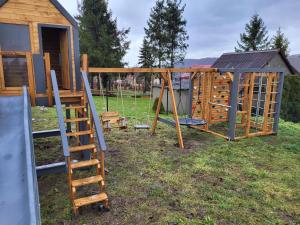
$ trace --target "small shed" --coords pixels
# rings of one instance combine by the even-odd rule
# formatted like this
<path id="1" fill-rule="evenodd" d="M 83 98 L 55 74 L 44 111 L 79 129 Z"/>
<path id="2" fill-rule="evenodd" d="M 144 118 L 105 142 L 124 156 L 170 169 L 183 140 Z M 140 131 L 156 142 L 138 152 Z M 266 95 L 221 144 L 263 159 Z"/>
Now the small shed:
<path id="1" fill-rule="evenodd" d="M 47 93 L 50 85 L 46 78 L 44 57 L 45 53 L 49 53 L 51 66 L 56 72 L 59 88 L 66 92 L 70 92 L 80 90 L 81 85 L 80 78 L 80 55 L 79 50 L 78 27 L 77 23 L 74 19 L 61 5 L 57 0 L 0 0 L 0 95 L 19 95 L 22 91 L 22 85 L 28 86 L 32 105 L 48 105 Z"/>
<path id="2" fill-rule="evenodd" d="M 273 49 L 275 50 L 253 51 L 245 52 L 241 52 L 225 53 L 220 56 L 212 66 L 214 68 L 233 69 L 237 69 L 241 68 L 245 69 L 258 68 L 280 68 L 284 70 L 285 74 L 295 75 L 299 72 L 291 65 L 289 61 L 279 49 Z"/>

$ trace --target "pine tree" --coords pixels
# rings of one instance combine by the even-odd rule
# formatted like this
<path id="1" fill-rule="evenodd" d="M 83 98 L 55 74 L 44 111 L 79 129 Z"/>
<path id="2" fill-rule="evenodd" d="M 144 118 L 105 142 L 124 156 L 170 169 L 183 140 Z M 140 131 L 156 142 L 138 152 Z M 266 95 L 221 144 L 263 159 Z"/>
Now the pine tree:
<path id="1" fill-rule="evenodd" d="M 282 53 L 286 56 L 288 56 L 289 52 L 289 42 L 287 38 L 286 38 L 284 34 L 279 27 L 275 35 L 274 35 L 271 41 L 272 41 L 271 47 L 274 49 L 280 49 Z"/>
<path id="2" fill-rule="evenodd" d="M 149 41 L 151 48 L 153 56 L 157 59 L 157 65 L 160 69 L 161 68 L 166 57 L 166 28 L 165 17 L 165 0 L 157 0 L 155 6 L 151 9 L 149 21 L 148 19 L 147 24 L 147 28 L 144 28 L 146 36 L 146 37 Z"/>
<path id="3" fill-rule="evenodd" d="M 181 6 L 181 0 L 167 0 L 166 7 L 165 15 L 166 21 L 166 32 L 168 36 L 166 40 L 167 48 L 167 62 L 170 67 L 174 67 L 174 64 L 183 61 L 185 57 L 188 45 L 186 42 L 189 38 L 187 34 L 186 27 L 186 21 L 183 17 L 183 13 L 185 9 L 185 5 Z"/>
<path id="4" fill-rule="evenodd" d="M 241 42 L 237 41 L 238 47 L 234 50 L 238 52 L 243 51 L 251 51 L 264 50 L 269 48 L 270 43 L 268 39 L 268 33 L 265 25 L 262 19 L 263 18 L 260 18 L 258 14 L 255 14 L 251 19 L 249 23 L 245 25 L 245 33 L 240 34 L 240 41 Z"/>
<path id="5" fill-rule="evenodd" d="M 157 0 L 155 6 L 151 10 L 150 17 L 147 23 L 147 27 L 145 29 L 146 39 L 149 40 L 150 49 L 158 67 L 166 66 L 166 67 L 170 66 L 173 67 L 176 62 L 180 62 L 184 59 L 188 45 L 186 42 L 188 38 L 187 32 L 185 28 L 186 26 L 186 21 L 183 17 L 183 14 L 185 7 L 180 0 Z"/>
<path id="6" fill-rule="evenodd" d="M 117 19 L 113 19 L 112 13 L 108 8 L 108 4 L 106 0 L 83 0 L 81 4 L 78 6 L 79 10 L 79 15 L 75 18 L 79 21 L 79 26 L 80 48 L 81 52 L 89 54 L 89 62 L 90 66 L 107 67 L 120 67 L 124 66 L 123 58 L 125 55 L 129 47 L 129 41 L 127 41 L 127 36 L 130 30 L 131 29 L 123 29 L 119 30 L 117 27 Z"/>
<path id="7" fill-rule="evenodd" d="M 143 43 L 141 49 L 140 48 L 139 62 L 138 62 L 141 67 L 146 68 L 151 68 L 155 66 L 155 60 L 152 51 L 152 49 L 149 42 L 145 37 L 143 40 Z"/>

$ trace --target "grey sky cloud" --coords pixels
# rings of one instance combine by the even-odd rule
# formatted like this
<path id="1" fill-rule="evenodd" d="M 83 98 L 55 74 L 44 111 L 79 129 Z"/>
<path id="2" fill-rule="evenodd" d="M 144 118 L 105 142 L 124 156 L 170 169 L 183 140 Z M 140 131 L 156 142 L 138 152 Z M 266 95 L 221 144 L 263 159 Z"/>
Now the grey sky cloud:
<path id="1" fill-rule="evenodd" d="M 264 20 L 269 32 L 272 37 L 280 26 L 290 41 L 291 54 L 300 53 L 300 12 L 300 0 L 183 0 L 186 4 L 184 16 L 187 21 L 187 29 L 189 36 L 189 46 L 186 58 L 218 57 L 224 52 L 233 52 L 240 33 L 244 31 L 244 27 L 254 13 L 258 13 Z M 155 0 L 109 0 L 109 8 L 113 11 L 113 16 L 118 19 L 118 26 L 121 28 L 131 27 L 129 38 L 131 42 L 130 49 L 124 60 L 128 62 L 131 67 L 137 65 L 139 51 L 144 35 L 144 28 L 147 22 L 151 8 L 155 5 Z M 77 15 L 77 0 L 59 0 L 72 15 Z"/>

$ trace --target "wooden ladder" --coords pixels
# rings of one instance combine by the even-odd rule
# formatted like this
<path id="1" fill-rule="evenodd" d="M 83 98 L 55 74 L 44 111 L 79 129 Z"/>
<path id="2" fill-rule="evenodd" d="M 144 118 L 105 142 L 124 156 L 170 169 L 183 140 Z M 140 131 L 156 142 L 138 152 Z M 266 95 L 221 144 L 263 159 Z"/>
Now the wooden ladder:
<path id="1" fill-rule="evenodd" d="M 55 97 L 59 99 L 59 103 L 55 98 L 57 108 L 57 112 L 60 108 L 61 112 L 57 114 L 63 118 L 63 128 L 64 130 L 67 124 L 71 124 L 71 129 L 65 132 L 60 129 L 63 137 L 64 134 L 67 138 L 61 138 L 68 141 L 67 142 L 68 147 L 63 147 L 68 149 L 65 155 L 70 193 L 70 198 L 75 216 L 78 215 L 79 207 L 91 204 L 102 202 L 105 209 L 108 209 L 108 197 L 105 191 L 105 185 L 104 156 L 104 152 L 99 150 L 96 142 L 94 124 L 92 111 L 90 109 L 90 105 L 86 99 L 85 90 L 83 92 L 58 96 Z M 84 186 L 92 186 L 90 185 L 97 186 L 97 191 L 91 195 L 83 197 L 78 197 L 78 189 Z M 84 152 L 85 151 L 89 151 L 89 157 L 87 160 L 77 156 L 75 161 L 75 156 Z M 95 173 L 91 176 L 81 175 L 87 173 L 80 173 L 78 172 L 83 169 L 90 169 L 88 174 Z M 63 110 L 69 111 L 70 117 L 63 116 Z M 65 103 L 64 110 L 61 106 L 61 102 Z M 71 143 L 72 138 L 76 138 L 76 141 Z M 55 88 L 56 84 L 53 84 L 55 93 Z M 56 80 L 52 76 L 52 80 Z"/>

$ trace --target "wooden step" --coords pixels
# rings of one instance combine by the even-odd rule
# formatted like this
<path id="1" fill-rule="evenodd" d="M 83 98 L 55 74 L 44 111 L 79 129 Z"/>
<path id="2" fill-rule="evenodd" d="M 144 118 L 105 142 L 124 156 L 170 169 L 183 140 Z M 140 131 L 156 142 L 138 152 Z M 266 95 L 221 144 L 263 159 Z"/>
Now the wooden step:
<path id="1" fill-rule="evenodd" d="M 95 203 L 107 200 L 108 198 L 106 194 L 107 193 L 102 193 L 98 194 L 90 196 L 77 199 L 74 200 L 74 203 L 76 207 L 80 207 L 86 205 Z"/>
<path id="2" fill-rule="evenodd" d="M 81 179 L 74 180 L 72 181 L 72 185 L 73 187 L 77 187 L 86 185 L 96 183 L 103 181 L 103 179 L 101 175 L 96 175 L 98 176 L 94 176 Z"/>
<path id="3" fill-rule="evenodd" d="M 100 161 L 96 159 L 92 159 L 92 160 L 81 161 L 77 162 L 72 162 L 71 164 L 71 168 L 74 169 L 85 167 L 97 165 L 99 162 Z"/>
<path id="4" fill-rule="evenodd" d="M 88 118 L 72 118 L 70 119 L 66 119 L 64 120 L 66 124 L 67 123 L 70 122 L 68 123 L 81 122 L 87 121 L 90 119 Z"/>
<path id="5" fill-rule="evenodd" d="M 96 148 L 96 145 L 94 144 L 87 144 L 89 145 L 85 145 L 77 146 L 69 147 L 69 151 L 71 152 L 75 152 L 87 150 Z"/>
<path id="6" fill-rule="evenodd" d="M 64 107 L 66 109 L 84 109 L 87 107 L 80 105 L 72 105 Z"/>
<path id="7" fill-rule="evenodd" d="M 67 138 L 68 137 L 72 136 L 76 136 L 87 135 L 95 133 L 94 132 L 90 130 L 88 130 L 86 131 L 72 132 L 66 133 Z"/>

